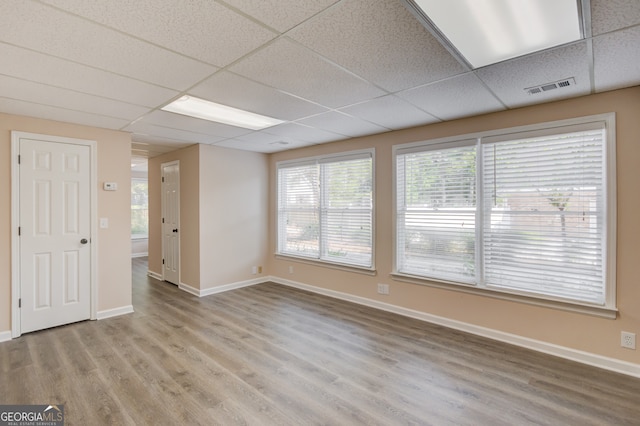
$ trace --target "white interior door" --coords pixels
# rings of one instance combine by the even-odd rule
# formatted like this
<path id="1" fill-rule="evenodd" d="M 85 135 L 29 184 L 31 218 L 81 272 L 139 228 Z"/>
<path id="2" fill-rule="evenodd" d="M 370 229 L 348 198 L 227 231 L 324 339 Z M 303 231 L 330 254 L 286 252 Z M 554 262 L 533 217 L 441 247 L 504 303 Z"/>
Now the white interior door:
<path id="1" fill-rule="evenodd" d="M 163 271 L 163 280 L 179 285 L 180 249 L 180 240 L 179 236 L 180 224 L 180 179 L 179 162 L 175 161 L 162 164 L 162 180 L 161 184 L 162 190 L 162 215 Z"/>
<path id="2" fill-rule="evenodd" d="M 20 158 L 19 171 L 19 241 L 20 331 L 23 333 L 89 319 L 91 314 L 91 161 L 91 146 L 22 137 L 18 141 Z"/>

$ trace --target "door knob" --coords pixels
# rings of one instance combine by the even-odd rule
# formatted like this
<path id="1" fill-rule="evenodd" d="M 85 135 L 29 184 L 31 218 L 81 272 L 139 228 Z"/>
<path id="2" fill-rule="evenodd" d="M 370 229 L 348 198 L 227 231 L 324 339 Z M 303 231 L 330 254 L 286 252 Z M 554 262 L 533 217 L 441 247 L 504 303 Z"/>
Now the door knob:
<path id="1" fill-rule="evenodd" d="M 85 238 L 84 238 L 80 240 L 80 243 L 83 244 L 87 244 L 88 242 L 89 241 Z"/>

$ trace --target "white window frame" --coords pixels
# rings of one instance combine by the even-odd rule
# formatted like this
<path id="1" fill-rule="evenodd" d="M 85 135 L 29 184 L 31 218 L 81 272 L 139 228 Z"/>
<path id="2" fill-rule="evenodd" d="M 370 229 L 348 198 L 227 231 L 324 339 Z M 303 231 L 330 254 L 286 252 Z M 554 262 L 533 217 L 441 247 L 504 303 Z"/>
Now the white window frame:
<path id="1" fill-rule="evenodd" d="M 616 153 L 615 113 L 609 113 L 584 117 L 490 131 L 475 133 L 393 146 L 393 256 L 392 277 L 396 280 L 486 296 L 599 316 L 607 318 L 616 318 L 616 299 Z M 475 140 L 479 150 L 477 156 L 482 157 L 480 149 L 483 143 L 517 139 L 525 133 L 529 136 L 540 136 L 566 132 L 574 126 L 576 131 L 593 123 L 603 124 L 605 131 L 604 163 L 606 168 L 604 186 L 605 196 L 604 254 L 603 259 L 605 300 L 603 305 L 556 298 L 552 296 L 514 292 L 486 287 L 482 280 L 474 284 L 443 280 L 424 276 L 409 275 L 398 271 L 399 238 L 398 227 L 400 219 L 397 214 L 398 176 L 397 163 L 399 155 L 461 145 L 469 144 L 469 140 Z M 477 168 L 477 191 L 483 191 L 481 169 Z M 480 246 L 478 238 L 481 231 L 476 231 L 476 247 Z M 482 198 L 481 193 L 478 197 L 478 207 Z M 482 263 L 478 263 L 477 267 L 483 268 Z M 476 260 L 480 255 L 476 249 Z M 479 223 L 484 223 L 480 216 Z"/>
<path id="2" fill-rule="evenodd" d="M 276 225 L 275 252 L 275 258 L 293 260 L 297 262 L 313 264 L 331 268 L 344 270 L 372 275 L 375 275 L 376 256 L 375 241 L 376 220 L 375 216 L 376 206 L 376 193 L 375 182 L 376 178 L 375 165 L 375 149 L 367 149 L 329 154 L 282 161 L 276 163 L 275 178 L 276 185 L 275 189 L 276 193 L 275 219 Z M 371 259 L 370 266 L 364 266 L 355 264 L 338 262 L 321 258 L 301 256 L 286 252 L 280 252 L 280 228 L 279 207 L 278 203 L 280 187 L 279 174 L 280 169 L 320 163 L 328 163 L 351 160 L 370 156 L 372 165 L 372 196 L 371 219 Z M 319 223 L 321 227 L 324 221 L 321 215 Z M 322 244 L 322 232 L 319 238 L 319 244 Z M 318 252 L 322 253 L 322 247 L 320 247 Z"/>

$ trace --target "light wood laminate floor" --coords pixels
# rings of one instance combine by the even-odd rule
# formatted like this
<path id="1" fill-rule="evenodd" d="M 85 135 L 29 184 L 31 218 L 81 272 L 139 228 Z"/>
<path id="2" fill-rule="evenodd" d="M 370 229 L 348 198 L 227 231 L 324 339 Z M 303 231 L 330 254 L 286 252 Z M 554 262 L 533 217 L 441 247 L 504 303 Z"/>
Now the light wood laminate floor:
<path id="1" fill-rule="evenodd" d="M 134 264 L 134 314 L 98 321 L 89 321 L 32 333 L 0 344 L 0 404 L 64 404 L 67 425 L 272 425 L 530 425 L 640 425 L 640 380 L 399 316 L 270 283 L 197 299 L 169 284 L 146 277 L 146 259 L 135 259 Z"/>

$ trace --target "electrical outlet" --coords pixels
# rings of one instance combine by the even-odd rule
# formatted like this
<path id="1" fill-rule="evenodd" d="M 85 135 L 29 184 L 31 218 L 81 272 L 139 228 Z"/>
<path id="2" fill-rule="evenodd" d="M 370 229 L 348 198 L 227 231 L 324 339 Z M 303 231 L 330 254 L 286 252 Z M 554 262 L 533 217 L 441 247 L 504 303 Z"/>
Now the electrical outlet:
<path id="1" fill-rule="evenodd" d="M 257 268 L 257 272 L 260 274 L 261 274 L 263 269 L 262 266 L 258 266 Z"/>
<path id="2" fill-rule="evenodd" d="M 628 332 L 622 331 L 621 334 L 621 346 L 624 348 L 636 350 L 636 337 L 635 333 Z"/>
<path id="3" fill-rule="evenodd" d="M 378 286 L 377 290 L 379 294 L 388 295 L 389 293 L 389 286 L 390 285 L 386 284 L 379 283 Z"/>
<path id="4" fill-rule="evenodd" d="M 257 274 L 258 268 L 257 266 L 252 266 L 251 271 L 252 274 Z"/>

